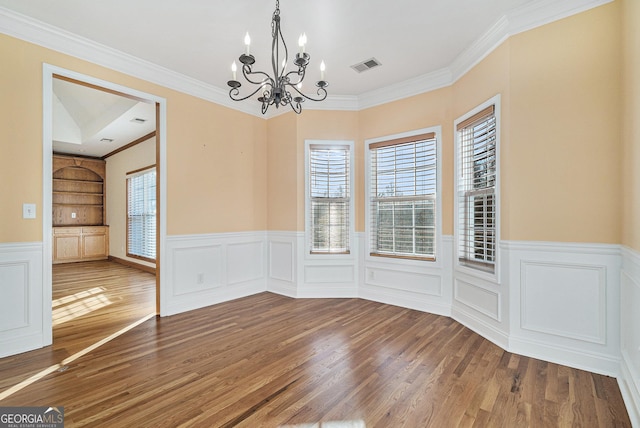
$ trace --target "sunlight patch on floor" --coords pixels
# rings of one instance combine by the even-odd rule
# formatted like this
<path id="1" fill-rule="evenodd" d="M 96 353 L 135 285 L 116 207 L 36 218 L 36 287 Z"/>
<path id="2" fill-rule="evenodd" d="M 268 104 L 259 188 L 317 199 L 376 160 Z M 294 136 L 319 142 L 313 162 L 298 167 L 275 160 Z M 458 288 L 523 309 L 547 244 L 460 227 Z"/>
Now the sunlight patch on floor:
<path id="1" fill-rule="evenodd" d="M 102 287 L 96 287 L 91 289 L 80 292 L 73 295 L 64 297 L 53 301 L 53 326 L 67 322 L 114 303 L 103 293 L 106 290 Z"/>
<path id="2" fill-rule="evenodd" d="M 95 287 L 90 289 L 79 292 L 69 296 L 65 296 L 58 299 L 54 299 L 52 303 L 53 309 L 61 305 L 70 303 L 75 301 L 80 300 L 93 295 L 104 293 L 107 290 L 103 287 Z"/>
<path id="3" fill-rule="evenodd" d="M 58 364 L 55 364 L 35 374 L 27 379 L 0 393 L 0 401 L 1 401 L 15 393 L 34 383 L 61 368 L 66 366 L 81 357 L 132 329 L 157 315 L 155 313 L 151 313 L 127 326 L 113 334 L 74 354 L 66 358 Z"/>

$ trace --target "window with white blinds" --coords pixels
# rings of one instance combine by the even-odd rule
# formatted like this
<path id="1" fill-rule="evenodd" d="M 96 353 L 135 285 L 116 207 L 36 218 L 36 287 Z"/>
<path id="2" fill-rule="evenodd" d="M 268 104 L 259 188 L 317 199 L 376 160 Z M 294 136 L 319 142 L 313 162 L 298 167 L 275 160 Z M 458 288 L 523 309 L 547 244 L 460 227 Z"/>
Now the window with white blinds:
<path id="1" fill-rule="evenodd" d="M 150 261 L 155 261 L 156 255 L 156 169 L 154 167 L 131 173 L 127 175 L 127 256 L 141 258 Z"/>
<path id="2" fill-rule="evenodd" d="M 370 247 L 371 255 L 414 258 L 435 260 L 436 248 L 436 200 L 437 178 L 437 147 L 435 133 L 429 133 L 406 138 L 370 144 Z"/>
<path id="3" fill-rule="evenodd" d="M 458 259 L 462 265 L 473 267 L 493 273 L 495 269 L 496 255 L 496 188 L 497 173 L 496 144 L 497 144 L 495 106 L 491 105 L 457 125 L 459 147 L 458 206 Z"/>
<path id="4" fill-rule="evenodd" d="M 310 234 L 310 253 L 349 253 L 351 189 L 350 176 L 350 146 L 335 146 L 309 145 L 309 164 Z"/>

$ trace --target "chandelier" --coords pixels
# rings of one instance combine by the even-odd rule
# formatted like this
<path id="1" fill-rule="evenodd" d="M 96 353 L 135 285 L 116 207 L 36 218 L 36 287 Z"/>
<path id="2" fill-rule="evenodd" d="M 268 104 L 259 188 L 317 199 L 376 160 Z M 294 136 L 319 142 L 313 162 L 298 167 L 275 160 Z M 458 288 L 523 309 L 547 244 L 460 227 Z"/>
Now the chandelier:
<path id="1" fill-rule="evenodd" d="M 243 101 L 259 93 L 258 101 L 262 103 L 262 113 L 265 114 L 269 107 L 274 104 L 277 109 L 281 106 L 290 105 L 294 112 L 298 114 L 302 112 L 302 103 L 306 99 L 312 101 L 323 101 L 327 96 L 326 88 L 329 84 L 324 80 L 325 66 L 323 61 L 320 66 L 321 74 L 320 80 L 316 82 L 317 92 L 317 99 L 307 95 L 300 91 L 306 72 L 306 68 L 309 63 L 310 55 L 305 52 L 306 34 L 302 34 L 299 39 L 299 52 L 295 55 L 294 65 L 298 68 L 287 72 L 286 67 L 288 60 L 288 49 L 281 32 L 281 24 L 279 4 L 279 0 L 276 0 L 276 7 L 272 17 L 271 27 L 272 37 L 272 47 L 271 60 L 273 72 L 273 77 L 263 71 L 253 71 L 252 67 L 255 62 L 255 57 L 250 54 L 250 38 L 248 32 L 245 37 L 246 51 L 239 58 L 242 68 L 242 73 L 246 81 L 257 86 L 256 90 L 245 96 L 240 96 L 241 83 L 236 79 L 237 67 L 235 60 L 232 65 L 232 80 L 227 81 L 230 87 L 229 96 L 233 101 Z"/>

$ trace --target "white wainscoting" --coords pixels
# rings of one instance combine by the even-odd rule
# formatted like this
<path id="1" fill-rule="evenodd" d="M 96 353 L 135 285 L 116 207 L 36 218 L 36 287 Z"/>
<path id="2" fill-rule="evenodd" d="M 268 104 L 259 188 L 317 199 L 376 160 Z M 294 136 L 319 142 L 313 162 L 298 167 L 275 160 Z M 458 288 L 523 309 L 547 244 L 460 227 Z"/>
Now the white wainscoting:
<path id="1" fill-rule="evenodd" d="M 44 290 L 43 283 L 43 243 L 32 243 L 0 244 L 0 358 L 49 345 L 46 338 L 52 335 L 44 331 L 45 327 L 44 316 L 51 317 L 51 290 Z"/>
<path id="2" fill-rule="evenodd" d="M 267 287 L 268 291 L 291 297 L 297 297 L 297 259 L 298 233 L 294 232 L 268 232 L 267 236 L 269 252 L 268 259 L 268 270 Z"/>
<path id="3" fill-rule="evenodd" d="M 545 360 L 612 376 L 619 375 L 620 359 L 620 338 L 619 334 L 620 318 L 620 247 L 616 245 L 502 241 L 501 248 L 507 262 L 507 280 L 510 293 L 510 306 L 509 351 Z"/>
<path id="4" fill-rule="evenodd" d="M 449 236 L 443 236 L 442 249 L 439 253 L 439 260 L 432 262 L 376 257 L 369 256 L 366 251 L 364 234 L 359 234 L 360 245 L 362 249 L 361 262 L 363 267 L 361 271 L 362 277 L 358 291 L 360 298 L 446 316 L 451 316 L 452 275 L 452 251 L 453 238 Z"/>
<path id="5" fill-rule="evenodd" d="M 457 267 L 453 269 L 453 286 L 452 317 L 456 320 L 504 349 L 508 349 L 509 291 L 505 284 L 501 284 L 498 278 L 504 278 L 504 274 L 498 275 L 490 275 L 483 272 L 475 272 L 469 268 Z M 499 258 L 504 267 L 507 256 L 503 251 Z"/>
<path id="6" fill-rule="evenodd" d="M 168 236 L 166 242 L 165 292 L 161 297 L 161 315 L 170 315 L 266 291 L 266 273 L 267 249 L 265 245 L 266 232 L 242 232 L 217 234 Z"/>
<path id="7" fill-rule="evenodd" d="M 621 372 L 618 381 L 633 426 L 640 427 L 640 253 L 625 247 L 622 251 L 621 294 L 621 320 L 620 324 L 621 334 Z"/>
<path id="8" fill-rule="evenodd" d="M 360 245 L 357 238 L 352 242 L 350 254 L 331 255 L 319 254 L 310 254 L 305 244 L 305 232 L 281 232 L 268 232 L 269 260 L 268 290 L 273 292 L 291 297 L 304 298 L 337 298 L 358 297 L 358 288 L 359 268 L 358 257 Z"/>

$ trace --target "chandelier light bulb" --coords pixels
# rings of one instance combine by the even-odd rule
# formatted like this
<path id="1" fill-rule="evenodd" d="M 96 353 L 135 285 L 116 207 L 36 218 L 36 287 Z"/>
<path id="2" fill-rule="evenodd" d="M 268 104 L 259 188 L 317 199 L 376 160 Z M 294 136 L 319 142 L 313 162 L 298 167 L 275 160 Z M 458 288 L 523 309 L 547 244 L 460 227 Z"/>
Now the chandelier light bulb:
<path id="1" fill-rule="evenodd" d="M 246 54 L 247 56 L 250 55 L 250 44 L 251 40 L 248 32 L 247 32 L 244 38 L 244 42 L 246 46 Z"/>
<path id="2" fill-rule="evenodd" d="M 307 42 L 307 40 L 306 33 L 302 33 L 299 38 L 299 41 L 298 41 L 300 49 L 300 53 L 303 54 L 305 51 L 305 45 Z"/>
<path id="3" fill-rule="evenodd" d="M 325 73 L 326 67 L 324 61 L 321 61 L 320 68 L 321 76 L 321 80 L 325 80 Z"/>
<path id="4" fill-rule="evenodd" d="M 237 70 L 237 66 L 235 61 L 234 60 L 231 66 L 232 74 L 232 79 L 234 80 L 238 80 L 236 79 L 237 73 L 236 75 Z"/>

